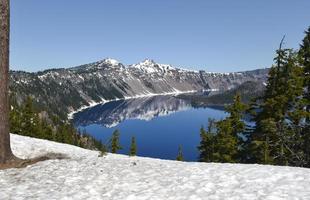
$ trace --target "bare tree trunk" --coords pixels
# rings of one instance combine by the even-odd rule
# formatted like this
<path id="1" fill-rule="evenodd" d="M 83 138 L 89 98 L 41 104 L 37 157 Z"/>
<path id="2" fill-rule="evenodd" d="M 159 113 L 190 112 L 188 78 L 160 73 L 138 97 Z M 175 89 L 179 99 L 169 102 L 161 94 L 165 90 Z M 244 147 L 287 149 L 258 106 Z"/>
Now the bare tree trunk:
<path id="1" fill-rule="evenodd" d="M 8 88 L 9 64 L 9 31 L 10 26 L 9 11 L 9 0 L 0 0 L 0 164 L 4 164 L 15 160 L 15 156 L 12 153 L 10 145 L 9 124 L 9 111 Z"/>
<path id="2" fill-rule="evenodd" d="M 25 167 L 36 163 L 42 161 L 52 159 L 63 159 L 68 158 L 62 154 L 53 154 L 53 153 L 30 159 L 20 159 L 14 156 L 12 152 L 10 144 L 9 123 L 9 113 L 10 109 L 9 104 L 9 47 L 10 21 L 10 0 L 0 0 L 0 169 L 5 169 L 15 167 Z"/>

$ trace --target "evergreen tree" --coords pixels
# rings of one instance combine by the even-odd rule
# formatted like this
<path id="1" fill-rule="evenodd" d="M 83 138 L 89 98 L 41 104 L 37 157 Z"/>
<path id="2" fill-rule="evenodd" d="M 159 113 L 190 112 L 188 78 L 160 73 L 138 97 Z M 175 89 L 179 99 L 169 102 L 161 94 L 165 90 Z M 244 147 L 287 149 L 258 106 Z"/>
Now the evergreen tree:
<path id="1" fill-rule="evenodd" d="M 238 141 L 237 136 L 232 134 L 233 128 L 230 119 L 223 119 L 225 120 L 221 120 L 216 123 L 216 127 L 217 131 L 215 137 L 215 141 L 213 158 L 213 162 L 217 162 L 228 163 L 226 162 L 232 163 L 236 162 L 238 153 Z"/>
<path id="2" fill-rule="evenodd" d="M 131 141 L 130 151 L 129 155 L 132 156 L 136 156 L 137 152 L 137 149 L 136 140 L 134 136 L 131 138 Z"/>
<path id="3" fill-rule="evenodd" d="M 233 102 L 231 105 L 227 106 L 225 110 L 230 114 L 227 118 L 216 123 L 217 131 L 216 137 L 215 139 L 216 143 L 215 148 L 214 161 L 219 162 L 240 162 L 241 158 L 242 147 L 241 146 L 243 142 L 241 136 L 244 131 L 246 126 L 242 119 L 242 115 L 243 116 L 246 109 L 246 105 L 242 103 L 241 99 L 240 94 L 236 94 Z"/>
<path id="4" fill-rule="evenodd" d="M 244 153 L 245 147 L 244 148 L 245 140 L 247 140 L 248 139 L 246 134 L 245 136 L 246 126 L 246 125 L 243 119 L 242 119 L 248 107 L 247 105 L 243 103 L 241 99 L 241 96 L 238 92 L 234 97 L 233 103 L 230 105 L 226 107 L 226 112 L 230 113 L 228 118 L 232 128 L 232 135 L 237 141 L 237 149 L 236 149 L 238 154 L 237 157 L 237 162 L 241 162 Z"/>
<path id="5" fill-rule="evenodd" d="M 119 140 L 120 134 L 118 130 L 115 130 L 112 135 L 111 139 L 110 140 L 110 147 L 111 153 L 117 153 L 117 151 L 122 149 L 121 145 L 120 147 L 120 142 Z"/>
<path id="6" fill-rule="evenodd" d="M 53 140 L 53 129 L 52 125 L 47 122 L 46 120 L 42 119 L 40 122 L 40 130 L 39 132 L 43 133 L 41 134 L 43 139 L 52 140 Z"/>
<path id="7" fill-rule="evenodd" d="M 299 53 L 301 65 L 303 66 L 305 80 L 304 83 L 305 90 L 304 94 L 304 98 L 306 107 L 306 110 L 309 114 L 310 110 L 310 26 L 306 32 L 305 30 L 305 36 L 300 47 Z M 307 120 L 309 124 L 310 118 L 310 116 L 307 116 Z"/>
<path id="8" fill-rule="evenodd" d="M 9 115 L 10 127 L 10 132 L 13 133 L 17 134 L 21 134 L 21 109 L 17 102 L 15 95 L 11 95 L 10 98 L 10 111 Z"/>
<path id="9" fill-rule="evenodd" d="M 74 128 L 74 126 L 68 122 L 60 120 L 60 118 L 54 115 L 50 116 L 45 112 L 38 113 L 40 112 L 34 108 L 32 97 L 28 97 L 20 106 L 17 102 L 15 96 L 11 94 L 10 99 L 11 108 L 9 113 L 10 125 L 10 132 L 17 134 L 25 135 L 38 138 L 50 140 L 75 145 L 84 148 L 94 149 L 106 152 L 107 150 L 106 146 L 99 141 L 94 138 L 86 133 L 86 131 L 82 134 Z"/>
<path id="10" fill-rule="evenodd" d="M 26 100 L 22 109 L 21 121 L 21 125 L 23 129 L 23 130 L 22 134 L 28 136 L 32 136 L 38 135 L 38 131 L 39 119 L 38 115 L 33 106 L 33 100 L 29 95 Z"/>
<path id="11" fill-rule="evenodd" d="M 300 99 L 303 89 L 303 78 L 301 68 L 298 66 L 296 53 L 291 49 L 282 49 L 283 39 L 276 53 L 275 64 L 270 70 L 265 93 L 262 98 L 258 100 L 258 106 L 254 108 L 258 111 L 254 117 L 256 125 L 254 132 L 251 136 L 251 149 L 253 157 L 252 158 L 254 162 L 269 164 L 288 165 L 294 162 L 301 162 L 302 158 L 298 155 L 300 154 L 298 144 L 302 143 L 300 135 L 296 128 L 299 128 L 303 117 L 301 114 L 302 108 Z"/>
<path id="12" fill-rule="evenodd" d="M 183 161 L 184 160 L 183 155 L 182 147 L 183 146 L 179 145 L 178 150 L 178 154 L 176 158 L 177 161 Z"/>
<path id="13" fill-rule="evenodd" d="M 215 126 L 216 124 L 214 119 L 209 118 L 208 121 L 208 127 L 207 131 L 202 127 L 201 126 L 200 133 L 200 143 L 198 147 L 197 147 L 199 151 L 199 161 L 202 162 L 210 162 L 214 161 L 213 154 L 214 156 L 215 146 L 215 131 L 216 127 Z"/>
<path id="14" fill-rule="evenodd" d="M 242 103 L 241 98 L 238 93 L 234 98 L 233 104 L 226 107 L 226 110 L 230 115 L 224 119 L 214 123 L 214 120 L 209 120 L 209 124 L 207 133 L 202 127 L 200 133 L 201 141 L 198 147 L 200 154 L 199 160 L 205 162 L 228 162 L 232 163 L 241 161 L 242 148 L 243 141 L 241 138 L 242 133 L 245 131 L 245 124 L 242 119 L 242 117 L 246 109 L 246 105 Z"/>
<path id="15" fill-rule="evenodd" d="M 94 141 L 94 142 L 96 149 L 100 151 L 99 157 L 101 157 L 107 154 L 108 150 L 105 144 L 102 143 L 104 142 L 97 140 Z"/>
<path id="16" fill-rule="evenodd" d="M 306 32 L 305 30 L 305 36 L 300 47 L 299 53 L 300 63 L 303 68 L 304 84 L 304 91 L 302 100 L 305 108 L 305 119 L 304 127 L 302 131 L 303 144 L 302 147 L 304 153 L 305 159 L 305 166 L 310 167 L 310 147 L 309 149 L 310 143 L 310 26 Z"/>

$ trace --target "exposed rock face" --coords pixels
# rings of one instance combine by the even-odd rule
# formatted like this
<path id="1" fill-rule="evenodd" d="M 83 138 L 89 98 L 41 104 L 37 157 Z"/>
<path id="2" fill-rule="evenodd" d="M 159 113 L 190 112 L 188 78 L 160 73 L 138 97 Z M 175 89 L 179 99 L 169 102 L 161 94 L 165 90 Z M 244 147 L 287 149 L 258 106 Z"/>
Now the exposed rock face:
<path id="1" fill-rule="evenodd" d="M 159 64 L 151 60 L 146 60 L 140 63 L 134 65 L 126 66 L 113 59 L 106 59 L 101 61 L 72 68 L 64 69 L 52 69 L 41 72 L 32 73 L 17 71 L 12 71 L 11 76 L 10 89 L 16 96 L 18 101 L 22 101 L 27 95 L 31 95 L 35 99 L 37 106 L 46 107 L 59 114 L 63 114 L 95 102 L 120 98 L 152 95 L 166 93 L 175 93 L 189 91 L 204 90 L 208 89 L 227 90 L 235 87 L 246 81 L 258 81 L 265 82 L 267 77 L 268 69 L 263 69 L 251 71 L 234 73 L 211 73 L 203 71 L 195 71 L 176 68 L 169 65 Z"/>

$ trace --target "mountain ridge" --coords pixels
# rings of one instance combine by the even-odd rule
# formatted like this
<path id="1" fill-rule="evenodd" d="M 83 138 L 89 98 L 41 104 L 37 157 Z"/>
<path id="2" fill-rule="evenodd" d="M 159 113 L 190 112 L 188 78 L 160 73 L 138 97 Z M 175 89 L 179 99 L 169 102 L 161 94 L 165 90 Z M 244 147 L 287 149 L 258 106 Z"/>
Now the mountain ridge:
<path id="1" fill-rule="evenodd" d="M 251 69 L 247 70 L 236 71 L 220 72 L 212 71 L 208 71 L 205 69 L 190 69 L 185 66 L 182 66 L 170 64 L 164 64 L 156 62 L 155 59 L 150 58 L 146 58 L 141 61 L 137 63 L 129 64 L 124 64 L 118 60 L 110 57 L 105 58 L 87 63 L 74 66 L 62 67 L 50 67 L 46 69 L 35 71 L 28 71 L 16 69 L 12 69 L 9 71 L 14 72 L 34 73 L 43 73 L 54 70 L 63 70 L 79 68 L 88 65 L 97 63 L 104 62 L 116 65 L 119 64 L 123 65 L 125 68 L 132 67 L 139 64 L 147 62 L 152 62 L 156 64 L 165 65 L 174 68 L 186 71 L 190 71 L 195 72 L 204 71 L 208 73 L 223 74 L 227 74 L 240 73 L 248 71 L 263 70 L 270 69 L 268 68 L 263 68 L 265 67 Z"/>
<path id="2" fill-rule="evenodd" d="M 169 65 L 157 63 L 153 60 L 147 59 L 137 64 L 129 65 L 125 65 L 114 59 L 108 58 L 99 61 L 70 68 L 49 69 L 47 70 L 36 72 L 10 71 L 10 90 L 18 102 L 22 102 L 27 96 L 32 96 L 35 101 L 36 106 L 40 109 L 48 109 L 66 119 L 68 113 L 79 109 L 84 106 L 89 106 L 95 103 L 116 99 L 122 99 L 130 97 L 176 93 L 181 93 L 186 91 L 219 90 L 223 91 L 231 89 L 241 84 L 246 81 L 253 81 L 265 82 L 267 78 L 268 69 L 261 69 L 243 72 L 221 73 L 208 72 L 201 70 L 200 71 L 186 70 Z"/>

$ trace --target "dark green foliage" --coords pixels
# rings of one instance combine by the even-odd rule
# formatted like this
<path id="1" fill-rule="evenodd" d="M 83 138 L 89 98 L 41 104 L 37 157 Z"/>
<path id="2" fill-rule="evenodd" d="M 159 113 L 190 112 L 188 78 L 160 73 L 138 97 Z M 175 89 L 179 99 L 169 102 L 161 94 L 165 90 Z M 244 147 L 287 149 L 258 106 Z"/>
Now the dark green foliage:
<path id="1" fill-rule="evenodd" d="M 37 138 L 50 140 L 58 142 L 70 144 L 90 149 L 96 149 L 104 152 L 105 146 L 99 141 L 98 141 L 89 135 L 85 133 L 80 135 L 77 130 L 68 122 L 63 122 L 59 117 L 55 116 L 50 117 L 46 112 L 38 112 L 34 105 L 32 98 L 28 97 L 24 104 L 18 105 L 17 101 L 15 96 L 11 95 L 10 100 L 11 104 L 10 119 L 10 132 L 13 133 Z"/>
<path id="2" fill-rule="evenodd" d="M 94 140 L 94 145 L 96 149 L 100 150 L 101 154 L 105 155 L 106 153 L 107 155 L 108 150 L 107 146 L 100 141 L 98 140 Z"/>
<path id="3" fill-rule="evenodd" d="M 136 156 L 137 154 L 137 148 L 136 141 L 135 137 L 132 137 L 131 139 L 131 143 L 129 155 L 132 156 Z"/>
<path id="4" fill-rule="evenodd" d="M 304 141 L 302 149 L 303 149 L 307 168 L 308 167 L 310 167 L 310 147 L 309 149 L 310 141 L 310 26 L 306 32 L 305 30 L 305 36 L 300 47 L 299 54 L 299 61 L 302 67 L 303 67 L 304 83 L 304 91 L 303 95 L 302 102 L 305 107 L 305 112 L 306 118 L 304 126 L 304 128 L 302 131 L 302 138 Z"/>
<path id="5" fill-rule="evenodd" d="M 270 69 L 266 88 L 262 96 L 254 99 L 251 103 L 248 110 L 246 105 L 241 102 L 240 95 L 236 95 L 232 104 L 225 109 L 229 114 L 228 118 L 215 122 L 209 119 L 209 126 L 207 132 L 202 128 L 200 131 L 201 141 L 198 148 L 200 152 L 200 161 L 209 162 L 233 162 L 256 163 L 297 166 L 310 167 L 310 130 L 309 126 L 310 122 L 309 102 L 310 46 L 310 27 L 309 29 L 298 53 L 290 49 L 283 49 L 282 46 L 284 38 L 281 42 L 280 47 L 276 52 L 275 62 L 274 66 Z M 254 123 L 254 127 L 247 127 L 242 119 L 245 112 L 250 115 Z"/>
<path id="6" fill-rule="evenodd" d="M 215 143 L 216 143 L 215 147 L 215 151 L 213 156 L 214 158 L 213 162 L 228 162 L 232 163 L 236 162 L 236 157 L 238 152 L 237 139 L 232 133 L 232 128 L 231 124 L 229 120 L 223 120 L 218 122 L 217 123 L 217 132 L 215 136 Z"/>
<path id="7" fill-rule="evenodd" d="M 214 161 L 215 145 L 215 140 L 214 131 L 216 127 L 215 126 L 215 120 L 213 119 L 209 119 L 208 128 L 207 132 L 203 127 L 201 127 L 200 132 L 200 144 L 198 147 L 199 153 L 200 151 L 199 157 L 199 161 L 202 162 L 212 162 Z"/>
<path id="8" fill-rule="evenodd" d="M 112 135 L 111 139 L 110 140 L 110 149 L 111 153 L 118 153 L 116 152 L 122 149 L 122 147 L 120 145 L 120 140 L 119 142 L 120 138 L 119 139 L 120 135 L 120 132 L 117 130 L 115 130 Z"/>
<path id="9" fill-rule="evenodd" d="M 176 158 L 177 161 L 183 161 L 184 160 L 183 156 L 183 152 L 181 144 L 178 148 L 178 154 Z"/>
<path id="10" fill-rule="evenodd" d="M 304 107 L 300 97 L 302 96 L 303 90 L 303 83 L 304 79 L 302 69 L 297 62 L 297 55 L 292 49 L 282 49 L 282 41 L 280 47 L 277 51 L 277 55 L 275 59 L 275 64 L 270 70 L 269 77 L 265 93 L 257 103 L 255 109 L 259 111 L 253 114 L 256 126 L 251 139 L 251 150 L 253 154 L 252 161 L 260 163 L 269 164 L 286 165 L 303 166 L 304 160 L 301 146 L 303 142 L 301 133 L 302 131 L 302 122 L 305 116 Z"/>
<path id="11" fill-rule="evenodd" d="M 100 151 L 99 157 L 101 157 L 107 154 L 108 150 L 108 149 L 106 145 L 102 143 L 102 141 L 95 140 L 94 143 L 94 145 L 96 148 L 97 149 Z"/>
<path id="12" fill-rule="evenodd" d="M 264 91 L 265 87 L 262 83 L 262 82 L 249 81 L 245 82 L 233 89 L 216 94 L 213 94 L 209 96 L 203 95 L 196 95 L 198 94 L 193 95 L 187 94 L 179 95 L 178 98 L 187 99 L 185 100 L 190 100 L 192 104 L 194 107 L 209 106 L 222 106 L 234 103 L 233 102 L 234 96 L 239 93 L 244 103 L 250 103 L 253 98 L 256 98 L 262 95 Z"/>
<path id="13" fill-rule="evenodd" d="M 199 160 L 205 162 L 230 162 L 228 163 L 240 162 L 243 141 L 240 136 L 245 130 L 245 124 L 242 120 L 242 117 L 246 109 L 246 105 L 241 102 L 241 97 L 237 94 L 234 98 L 234 103 L 231 105 L 226 107 L 226 111 L 230 114 L 228 117 L 222 120 L 216 122 L 213 120 L 209 120 L 208 132 L 201 128 L 200 132 L 201 142 L 198 148 L 200 152 Z"/>
<path id="14" fill-rule="evenodd" d="M 34 136 L 35 133 L 38 132 L 39 124 L 39 120 L 38 115 L 35 111 L 33 107 L 33 101 L 31 97 L 28 97 L 23 108 L 22 109 L 21 123 L 22 128 L 26 131 L 23 133 L 27 136 Z"/>
<path id="15" fill-rule="evenodd" d="M 32 73 L 20 71 L 10 71 L 10 84 L 9 86 L 10 92 L 16 94 L 18 103 L 21 104 L 26 101 L 27 96 L 31 95 L 35 100 L 33 103 L 36 108 L 40 111 L 45 111 L 50 115 L 56 115 L 63 120 L 67 120 L 67 114 L 71 111 L 90 104 L 80 92 L 80 91 L 93 100 L 97 102 L 102 101 L 102 98 L 107 99 L 123 98 L 124 97 L 122 92 L 129 88 L 128 84 L 120 80 L 112 80 L 104 76 L 100 78 L 91 76 L 89 77 L 91 73 L 102 73 L 102 71 L 90 66 L 94 66 L 97 63 L 93 63 L 88 66 L 86 65 L 73 69 L 52 69 L 41 72 Z M 84 77 L 85 81 L 76 81 L 80 77 Z"/>
<path id="16" fill-rule="evenodd" d="M 305 30 L 305 36 L 300 47 L 299 54 L 299 60 L 302 66 L 303 66 L 304 74 L 305 79 L 304 84 L 305 89 L 304 96 L 305 101 L 307 101 L 307 106 L 306 108 L 309 113 L 310 111 L 310 26 L 306 32 Z M 309 118 L 308 119 L 309 121 Z"/>

